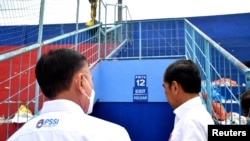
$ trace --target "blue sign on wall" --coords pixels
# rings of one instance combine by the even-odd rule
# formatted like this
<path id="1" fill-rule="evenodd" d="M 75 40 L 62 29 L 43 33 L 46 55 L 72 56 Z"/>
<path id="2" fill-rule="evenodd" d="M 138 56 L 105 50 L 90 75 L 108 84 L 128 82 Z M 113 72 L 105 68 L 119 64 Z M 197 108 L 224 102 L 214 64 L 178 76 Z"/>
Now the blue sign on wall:
<path id="1" fill-rule="evenodd" d="M 133 101 L 136 102 L 148 102 L 148 93 L 147 80 L 147 76 L 145 75 L 135 75 L 134 80 L 133 95 Z"/>

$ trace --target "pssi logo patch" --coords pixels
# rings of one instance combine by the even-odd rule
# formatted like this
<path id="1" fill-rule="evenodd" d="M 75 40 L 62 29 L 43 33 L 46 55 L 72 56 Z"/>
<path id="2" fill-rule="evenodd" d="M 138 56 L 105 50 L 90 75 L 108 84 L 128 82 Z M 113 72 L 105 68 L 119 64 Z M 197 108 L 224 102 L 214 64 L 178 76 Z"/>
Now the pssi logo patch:
<path id="1" fill-rule="evenodd" d="M 59 119 L 42 119 L 38 121 L 36 125 L 37 128 L 46 127 L 48 127 L 57 126 L 59 122 Z"/>

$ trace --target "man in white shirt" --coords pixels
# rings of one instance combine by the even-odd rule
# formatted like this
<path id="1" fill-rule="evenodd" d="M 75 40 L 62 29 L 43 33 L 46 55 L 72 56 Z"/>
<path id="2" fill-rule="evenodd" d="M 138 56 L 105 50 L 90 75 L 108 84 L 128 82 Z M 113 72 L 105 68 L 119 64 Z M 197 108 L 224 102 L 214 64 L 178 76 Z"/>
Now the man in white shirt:
<path id="1" fill-rule="evenodd" d="M 214 122 L 210 113 L 206 109 L 202 102 L 201 98 L 199 97 L 199 93 L 201 90 L 201 78 L 199 70 L 197 66 L 190 60 L 178 60 L 171 64 L 165 71 L 163 81 L 163 86 L 165 90 L 165 94 L 169 104 L 174 110 L 175 117 L 174 128 L 170 136 L 169 141 L 208 141 L 208 125 L 214 125 Z"/>
<path id="2" fill-rule="evenodd" d="M 92 111 L 94 101 L 95 93 L 93 86 L 92 77 L 91 73 L 89 69 L 86 57 L 71 49 L 62 48 L 62 49 L 51 50 L 40 58 L 37 63 L 35 72 L 38 83 L 43 93 L 48 99 L 43 105 L 39 115 L 28 122 L 11 136 L 7 141 L 47 141 L 51 140 L 62 141 L 129 141 L 131 140 L 128 133 L 124 127 L 89 115 Z"/>

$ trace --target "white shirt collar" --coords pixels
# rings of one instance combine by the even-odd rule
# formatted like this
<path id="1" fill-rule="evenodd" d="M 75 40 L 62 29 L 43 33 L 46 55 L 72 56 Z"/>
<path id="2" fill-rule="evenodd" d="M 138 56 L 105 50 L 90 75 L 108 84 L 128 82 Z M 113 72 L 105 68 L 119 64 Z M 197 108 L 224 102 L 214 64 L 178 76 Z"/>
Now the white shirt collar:
<path id="1" fill-rule="evenodd" d="M 84 115 L 84 111 L 83 111 L 80 106 L 73 102 L 69 100 L 63 99 L 59 100 L 53 100 L 47 101 L 43 103 L 43 106 L 40 112 L 40 114 L 46 113 L 49 112 L 66 111 L 74 113 L 83 113 Z"/>
<path id="2" fill-rule="evenodd" d="M 187 101 L 178 107 L 173 111 L 176 116 L 175 121 L 175 123 L 178 122 L 179 119 L 187 112 L 195 106 L 202 104 L 202 102 L 199 96 L 198 96 L 196 97 L 195 97 Z"/>

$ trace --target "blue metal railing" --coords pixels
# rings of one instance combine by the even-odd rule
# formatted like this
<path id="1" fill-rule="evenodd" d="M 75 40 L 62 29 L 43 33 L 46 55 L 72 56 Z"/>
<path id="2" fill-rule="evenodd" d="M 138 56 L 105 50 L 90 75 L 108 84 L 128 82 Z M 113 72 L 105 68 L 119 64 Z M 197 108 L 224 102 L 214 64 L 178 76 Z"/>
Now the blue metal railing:
<path id="1" fill-rule="evenodd" d="M 212 101 L 216 101 L 220 103 L 224 106 L 226 111 L 230 113 L 235 112 L 239 114 L 239 118 L 241 115 L 241 109 L 239 101 L 240 99 L 240 94 L 245 90 L 250 88 L 250 69 L 241 62 L 231 54 L 229 53 L 222 47 L 218 44 L 187 20 L 185 20 L 185 44 L 186 58 L 194 60 L 199 66 L 203 80 L 203 84 L 206 89 L 208 100 L 207 106 L 208 110 L 212 113 L 213 112 L 213 108 L 211 104 Z M 219 90 L 219 95 L 214 96 L 215 89 Z M 229 120 L 227 124 L 234 122 L 229 115 Z"/>

